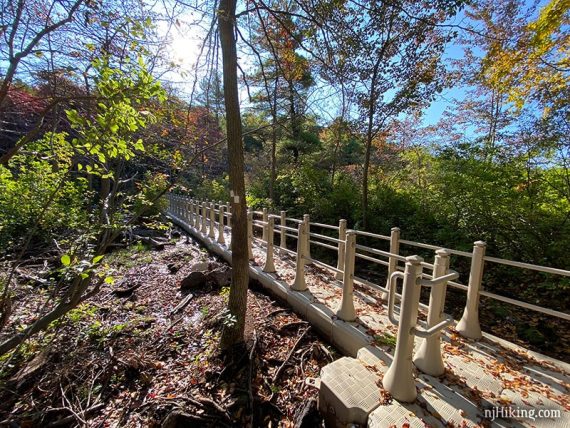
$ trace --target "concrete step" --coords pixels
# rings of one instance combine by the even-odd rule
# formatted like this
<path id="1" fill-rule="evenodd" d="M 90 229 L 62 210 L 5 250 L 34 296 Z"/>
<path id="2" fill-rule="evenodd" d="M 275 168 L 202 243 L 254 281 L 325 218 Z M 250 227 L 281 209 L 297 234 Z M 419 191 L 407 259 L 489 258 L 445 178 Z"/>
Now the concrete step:
<path id="1" fill-rule="evenodd" d="M 346 427 L 352 424 L 376 428 L 405 427 L 413 428 L 466 427 L 518 428 L 526 427 L 547 428 L 545 427 L 570 428 L 570 419 L 567 412 L 557 403 L 544 396 L 529 396 L 523 401 L 515 392 L 503 389 L 498 397 L 486 390 L 468 387 L 461 378 L 454 379 L 454 373 L 440 379 L 420 373 L 416 379 L 418 397 L 415 403 L 401 403 L 390 398 L 382 388 L 382 378 L 391 361 L 391 356 L 386 350 L 373 346 L 360 348 L 356 358 L 345 357 L 326 366 L 321 370 L 320 407 L 328 427 Z M 501 404 L 502 400 L 506 400 L 517 408 L 537 414 L 538 409 L 560 410 L 560 417 L 536 418 L 524 413 L 514 414 L 512 418 L 504 417 L 508 411 L 507 404 Z M 492 408 L 497 412 L 493 418 Z"/>

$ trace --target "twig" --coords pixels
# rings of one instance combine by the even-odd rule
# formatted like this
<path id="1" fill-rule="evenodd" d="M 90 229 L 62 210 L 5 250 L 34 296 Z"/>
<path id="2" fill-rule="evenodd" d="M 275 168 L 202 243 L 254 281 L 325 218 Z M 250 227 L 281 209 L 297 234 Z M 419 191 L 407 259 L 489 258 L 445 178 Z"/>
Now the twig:
<path id="1" fill-rule="evenodd" d="M 272 383 L 274 384 L 281 374 L 284 368 L 289 361 L 293 354 L 296 350 L 302 340 L 310 329 L 312 327 L 308 326 L 303 332 L 297 340 L 289 352 L 286 358 L 281 365 L 274 375 L 272 379 Z"/>
<path id="2" fill-rule="evenodd" d="M 309 347 L 301 354 L 300 359 L 300 367 L 303 374 L 304 377 L 305 375 L 305 373 L 303 365 L 304 365 L 304 359 L 306 354 L 310 351 L 314 351 L 314 345 L 312 345 Z"/>
<path id="3" fill-rule="evenodd" d="M 76 420 L 76 414 L 74 413 L 70 415 L 58 420 L 51 423 L 46 426 L 48 428 L 66 425 Z M 99 403 L 81 412 L 84 419 L 89 415 L 105 407 L 105 403 Z M 65 407 L 65 410 L 70 410 L 69 408 Z M 58 410 L 63 410 L 63 408 L 62 408 Z"/>
<path id="4" fill-rule="evenodd" d="M 18 268 L 16 268 L 16 273 L 21 277 L 27 280 L 30 280 L 38 283 L 42 285 L 46 285 L 50 282 L 46 279 L 42 278 L 28 274 L 24 272 Z"/>
<path id="5" fill-rule="evenodd" d="M 253 334 L 254 338 L 252 346 L 250 351 L 249 358 L 249 370 L 248 385 L 248 389 L 250 404 L 250 409 L 253 413 L 253 403 L 254 403 L 252 387 L 253 370 L 254 366 L 254 359 L 253 361 L 255 351 L 257 344 L 257 340 L 258 340 L 256 331 L 254 328 Z"/>
<path id="6" fill-rule="evenodd" d="M 171 317 L 182 310 L 183 309 L 188 305 L 193 297 L 193 294 L 188 294 L 175 308 L 170 311 L 169 317 Z"/>
<path id="7" fill-rule="evenodd" d="M 116 289 L 112 291 L 112 293 L 119 297 L 127 297 L 134 291 L 142 286 L 142 283 L 136 283 L 136 284 L 130 287 L 123 289 Z"/>
<path id="8" fill-rule="evenodd" d="M 297 321 L 293 322 L 285 324 L 278 329 L 278 333 L 283 333 L 284 330 L 291 328 L 297 327 L 308 324 L 308 322 L 304 321 Z"/>
<path id="9" fill-rule="evenodd" d="M 231 421 L 231 417 L 227 410 L 223 407 L 209 398 L 201 396 L 198 396 L 195 400 L 203 405 L 210 407 L 216 410 L 220 413 L 225 416 L 228 421 Z"/>
<path id="10" fill-rule="evenodd" d="M 167 330 L 169 331 L 170 330 L 175 326 L 181 322 L 184 318 L 184 316 L 181 316 L 175 321 L 171 323 Z M 164 337 L 159 340 L 165 340 L 163 339 L 167 337 L 168 336 L 164 336 Z"/>
<path id="11" fill-rule="evenodd" d="M 72 405 L 68 398 L 67 397 L 63 388 L 60 382 L 60 388 L 62 396 L 62 402 L 63 406 L 62 407 L 66 409 L 73 414 L 68 416 L 73 420 L 74 419 L 83 425 L 87 425 L 85 421 L 78 413 L 73 410 Z M 80 411 L 80 413 L 85 413 L 81 411 Z M 67 407 L 66 405 L 67 402 Z"/>
<path id="12" fill-rule="evenodd" d="M 319 344 L 319 346 L 321 349 L 327 356 L 329 358 L 331 362 L 334 361 L 334 358 L 331 353 L 323 344 Z"/>
<path id="13" fill-rule="evenodd" d="M 283 308 L 272 311 L 265 316 L 268 318 L 272 316 L 274 316 L 281 313 L 290 312 L 290 309 L 286 308 Z"/>

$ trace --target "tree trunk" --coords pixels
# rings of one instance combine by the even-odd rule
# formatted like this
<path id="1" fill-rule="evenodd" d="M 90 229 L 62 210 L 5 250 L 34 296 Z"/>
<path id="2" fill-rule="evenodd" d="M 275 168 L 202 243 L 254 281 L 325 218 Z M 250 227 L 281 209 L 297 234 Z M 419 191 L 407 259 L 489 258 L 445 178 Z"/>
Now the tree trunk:
<path id="1" fill-rule="evenodd" d="M 287 81 L 288 86 L 289 106 L 289 113 L 291 117 L 291 131 L 293 142 L 293 149 L 294 163 L 297 164 L 298 163 L 299 155 L 300 135 L 301 135 L 298 116 L 295 105 L 295 95 L 294 88 L 292 80 Z"/>
<path id="2" fill-rule="evenodd" d="M 333 156 L 333 161 L 331 175 L 331 189 L 334 189 L 334 183 L 336 170 L 338 159 L 338 154 L 340 147 L 342 135 L 341 136 L 341 132 L 340 125 L 336 133 L 336 141 Z"/>
<path id="3" fill-rule="evenodd" d="M 232 202 L 232 240 L 231 244 L 233 272 L 228 308 L 234 322 L 230 323 L 224 328 L 221 339 L 221 349 L 228 349 L 237 344 L 244 341 L 244 332 L 247 303 L 247 291 L 249 279 L 248 271 L 247 224 L 244 176 L 244 160 L 238 86 L 236 42 L 234 35 L 236 0 L 221 0 L 218 13 L 218 22 L 223 64 L 223 76 L 229 163 L 229 172 L 230 188 L 233 195 Z"/>
<path id="4" fill-rule="evenodd" d="M 275 202 L 275 193 L 276 169 L 276 145 L 277 147 L 276 118 L 274 114 L 273 119 L 272 135 L 271 150 L 271 167 L 269 189 L 269 197 L 275 207 L 276 200 Z"/>
<path id="5" fill-rule="evenodd" d="M 273 92 L 271 103 L 272 127 L 272 135 L 271 158 L 271 171 L 269 191 L 269 196 L 273 204 L 275 205 L 275 199 L 274 190 L 276 178 L 276 157 L 277 135 L 277 93 L 279 77 L 276 77 Z"/>
<path id="6" fill-rule="evenodd" d="M 362 225 L 363 229 L 366 229 L 368 225 L 368 179 L 373 135 L 374 107 L 374 82 L 372 85 L 368 121 L 366 137 L 365 159 L 363 169 L 362 198 Z"/>
<path id="7" fill-rule="evenodd" d="M 366 144 L 365 157 L 363 171 L 362 206 L 362 226 L 365 231 L 368 225 L 368 181 L 372 142 L 374 135 L 374 118 L 376 110 L 376 87 L 380 63 L 385 49 L 385 45 L 382 52 L 374 66 L 372 79 L 371 80 L 371 86 L 368 110 L 368 121 L 366 137 Z"/>

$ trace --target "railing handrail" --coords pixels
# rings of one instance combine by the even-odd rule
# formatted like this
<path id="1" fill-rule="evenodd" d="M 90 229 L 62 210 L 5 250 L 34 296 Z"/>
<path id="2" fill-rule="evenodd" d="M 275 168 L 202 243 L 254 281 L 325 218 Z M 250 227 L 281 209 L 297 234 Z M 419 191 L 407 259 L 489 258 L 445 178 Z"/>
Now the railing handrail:
<path id="1" fill-rule="evenodd" d="M 406 257 L 401 255 L 392 253 L 385 251 L 379 250 L 371 247 L 363 246 L 365 245 L 356 244 L 356 249 L 358 249 L 374 254 L 389 258 L 392 257 L 400 261 L 406 261 Z"/>
<path id="2" fill-rule="evenodd" d="M 483 261 L 506 265 L 514 267 L 547 273 L 569 277 L 570 277 L 570 271 L 562 269 L 545 266 L 505 259 L 489 256 L 485 256 Z M 452 254 L 464 257 L 471 258 L 473 257 L 472 253 L 458 250 L 450 249 L 444 247 L 407 240 L 400 239 L 400 243 L 412 246 L 434 250 L 444 248 Z"/>
<path id="3" fill-rule="evenodd" d="M 286 226 L 282 226 L 278 224 L 275 224 L 274 228 L 279 230 L 282 229 L 284 230 L 293 232 L 298 233 L 298 230 L 294 228 Z"/>
<path id="4" fill-rule="evenodd" d="M 553 274 L 570 277 L 570 271 L 561 269 L 544 266 L 537 265 L 521 262 L 514 261 L 506 259 L 502 259 L 488 256 L 484 256 L 485 261 L 494 263 L 507 265 L 520 268 L 537 271 Z"/>
<path id="5" fill-rule="evenodd" d="M 311 232 L 311 233 L 308 234 L 312 237 L 316 237 L 327 241 L 333 242 L 338 244 L 343 242 L 345 242 L 337 238 L 335 238 L 320 234 Z"/>
<path id="6" fill-rule="evenodd" d="M 321 223 L 313 222 L 308 223 L 312 226 L 314 226 L 331 229 L 334 230 L 338 230 L 339 228 L 338 226 L 330 225 Z"/>
<path id="7" fill-rule="evenodd" d="M 286 217 L 286 221 L 288 221 L 293 222 L 298 224 L 303 223 L 303 220 L 296 219 L 294 218 Z"/>
<path id="8" fill-rule="evenodd" d="M 386 240 L 390 241 L 390 236 L 389 236 L 378 234 L 373 233 L 360 230 L 354 230 L 354 232 L 358 235 L 360 235 L 375 238 Z"/>

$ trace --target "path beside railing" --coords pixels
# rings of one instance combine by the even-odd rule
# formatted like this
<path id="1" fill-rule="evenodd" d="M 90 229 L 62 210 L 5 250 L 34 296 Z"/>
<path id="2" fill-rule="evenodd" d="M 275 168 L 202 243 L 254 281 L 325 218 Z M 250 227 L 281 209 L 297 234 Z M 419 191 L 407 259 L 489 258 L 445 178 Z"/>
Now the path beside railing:
<path id="1" fill-rule="evenodd" d="M 399 244 L 411 245 L 410 241 L 400 240 L 398 229 L 393 229 L 390 236 L 346 230 L 346 222 L 342 221 L 336 226 L 314 223 L 306 216 L 302 219 L 288 219 L 284 212 L 274 216 L 264 210 L 248 214 L 251 268 L 251 274 L 274 294 L 287 302 L 345 354 L 355 358 L 343 358 L 326 367 L 321 376 L 320 406 L 331 423 L 367 423 L 371 426 L 386 427 L 407 422 L 412 426 L 423 426 L 421 420 L 433 426 L 452 423 L 456 426 L 475 426 L 487 418 L 484 410 L 509 405 L 538 409 L 559 410 L 560 417 L 534 422 L 535 426 L 569 426 L 569 368 L 567 364 L 544 357 L 480 332 L 477 310 L 484 262 L 509 262 L 484 257 L 484 243 L 475 243 L 473 254 L 419 244 L 436 252 L 433 265 L 418 257 L 404 257 L 399 254 Z M 169 212 L 173 221 L 200 240 L 211 250 L 229 259 L 231 213 L 224 204 L 190 200 L 171 194 Z M 454 321 L 442 313 L 447 284 L 467 290 L 468 296 L 463 318 L 455 329 L 449 326 Z M 353 275 L 356 258 L 386 266 L 390 281 L 381 285 Z M 456 274 L 449 268 L 451 254 L 473 259 L 468 286 L 455 282 Z M 334 266 L 311 258 L 311 247 L 316 245 L 338 252 L 338 264 Z M 356 241 L 359 234 L 389 242 L 389 251 L 360 245 Z M 430 305 L 419 304 L 420 286 L 431 288 Z M 528 420 L 503 421 L 499 418 L 494 426 L 531 426 Z M 540 307 L 541 312 L 567 319 L 568 315 Z M 390 401 L 377 385 L 382 385 L 398 400 Z M 286 248 L 289 240 L 296 243 L 297 252 Z M 411 359 L 421 371 L 415 376 Z M 555 274 L 566 274 L 560 270 L 544 268 Z M 398 293 L 397 281 L 403 281 L 402 292 Z M 273 242 L 276 235 L 280 238 L 278 248 Z"/>

